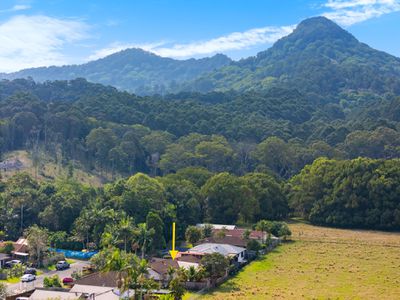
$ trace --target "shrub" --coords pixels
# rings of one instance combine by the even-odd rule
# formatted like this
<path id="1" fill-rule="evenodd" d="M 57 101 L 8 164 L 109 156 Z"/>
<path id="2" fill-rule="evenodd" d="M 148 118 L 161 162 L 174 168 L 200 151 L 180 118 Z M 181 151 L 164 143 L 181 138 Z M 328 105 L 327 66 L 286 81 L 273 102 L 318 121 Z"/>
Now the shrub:
<path id="1" fill-rule="evenodd" d="M 11 254 L 11 253 L 14 249 L 13 242 L 9 241 L 7 241 L 3 244 L 5 245 L 1 248 L 0 247 L 0 252 L 3 253 Z"/>
<path id="2" fill-rule="evenodd" d="M 53 287 L 62 287 L 61 281 L 58 275 L 56 275 L 49 277 L 45 277 L 44 280 L 44 287 L 48 288 Z"/>
<path id="3" fill-rule="evenodd" d="M 44 267 L 48 267 L 48 266 L 56 264 L 58 261 L 65 260 L 65 255 L 62 253 L 50 252 L 47 257 L 43 260 L 43 265 Z"/>
<path id="4" fill-rule="evenodd" d="M 194 244 L 199 241 L 202 237 L 202 231 L 201 229 L 196 227 L 197 226 L 190 226 L 186 228 L 185 237 L 188 243 Z"/>
<path id="5" fill-rule="evenodd" d="M 247 246 L 247 250 L 252 251 L 254 251 L 258 252 L 261 248 L 262 247 L 261 244 L 257 241 L 252 239 L 248 241 Z"/>

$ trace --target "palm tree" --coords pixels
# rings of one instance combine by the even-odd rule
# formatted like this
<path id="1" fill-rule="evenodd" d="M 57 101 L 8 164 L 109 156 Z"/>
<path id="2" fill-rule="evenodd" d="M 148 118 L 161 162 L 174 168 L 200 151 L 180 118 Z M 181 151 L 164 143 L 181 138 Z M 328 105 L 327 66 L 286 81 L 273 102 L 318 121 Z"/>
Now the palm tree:
<path id="1" fill-rule="evenodd" d="M 147 248 L 151 242 L 155 232 L 153 228 L 151 229 L 147 229 L 147 227 L 146 223 L 140 223 L 135 231 L 136 238 L 135 240 L 138 244 L 141 250 L 141 257 L 143 260 L 145 256 L 145 252 Z"/>
<path id="2" fill-rule="evenodd" d="M 141 300 L 143 297 L 143 292 L 146 291 L 146 294 L 150 289 L 155 289 L 159 287 L 157 283 L 153 280 L 146 277 L 147 274 L 148 276 L 148 264 L 146 260 L 144 259 L 139 259 L 135 254 L 134 259 L 134 263 L 135 267 L 131 275 L 132 279 L 132 284 L 135 291 L 135 298 L 137 294 Z"/>
<path id="3" fill-rule="evenodd" d="M 169 284 L 174 277 L 175 273 L 176 273 L 176 269 L 174 267 L 170 266 L 169 266 L 167 271 L 168 279 L 168 286 Z"/>
<path id="4" fill-rule="evenodd" d="M 134 231 L 133 223 L 133 219 L 131 217 L 128 217 L 121 219 L 117 226 L 119 230 L 118 230 L 120 238 L 123 240 L 124 246 L 124 250 L 127 251 L 127 248 L 128 240 L 133 237 L 132 236 Z"/>
<path id="5" fill-rule="evenodd" d="M 196 280 L 197 276 L 197 271 L 196 269 L 193 265 L 189 267 L 186 271 L 186 273 L 188 281 L 192 282 Z"/>
<path id="6" fill-rule="evenodd" d="M 255 228 L 263 233 L 262 240 L 263 244 L 265 244 L 264 233 L 269 233 L 270 231 L 271 226 L 271 222 L 266 220 L 261 220 L 256 224 Z"/>
<path id="7" fill-rule="evenodd" d="M 135 291 L 135 298 L 143 299 L 143 292 L 148 292 L 149 290 L 158 288 L 157 283 L 153 280 L 146 277 L 148 273 L 148 266 L 147 261 L 143 259 L 139 259 L 136 255 L 131 253 L 127 253 L 118 249 L 115 249 L 110 256 L 107 261 L 106 265 L 102 271 L 105 272 L 113 271 L 117 273 L 117 277 L 118 287 L 122 296 L 126 292 L 131 288 Z"/>
<path id="8" fill-rule="evenodd" d="M 121 293 L 122 294 L 128 290 L 131 284 L 131 278 L 130 274 L 132 273 L 133 264 L 131 264 L 128 256 L 125 252 L 121 252 L 119 249 L 115 249 L 107 261 L 105 268 L 101 271 L 106 272 L 113 271 L 117 273 L 117 285 Z"/>

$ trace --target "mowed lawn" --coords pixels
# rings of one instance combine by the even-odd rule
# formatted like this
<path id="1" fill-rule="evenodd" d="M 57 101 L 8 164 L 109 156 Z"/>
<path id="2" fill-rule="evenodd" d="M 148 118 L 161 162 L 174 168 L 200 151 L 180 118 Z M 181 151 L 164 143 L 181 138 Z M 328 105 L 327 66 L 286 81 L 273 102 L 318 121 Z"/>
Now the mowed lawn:
<path id="1" fill-rule="evenodd" d="M 186 299 L 330 299 L 400 299 L 400 234 L 369 231 L 344 230 L 320 227 L 300 223 L 290 224 L 293 235 L 294 242 L 285 244 L 258 261 L 253 262 L 242 270 L 238 275 L 206 295 L 200 297 L 195 294 L 187 295 Z"/>

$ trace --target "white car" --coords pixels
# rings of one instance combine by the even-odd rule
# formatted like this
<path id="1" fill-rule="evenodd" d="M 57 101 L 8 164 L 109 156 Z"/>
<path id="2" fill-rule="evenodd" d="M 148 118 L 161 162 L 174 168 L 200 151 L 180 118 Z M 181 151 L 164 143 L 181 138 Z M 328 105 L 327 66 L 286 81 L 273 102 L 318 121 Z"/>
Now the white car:
<path id="1" fill-rule="evenodd" d="M 21 282 L 30 282 L 35 280 L 36 278 L 36 276 L 32 274 L 26 274 L 21 277 Z"/>
<path id="2" fill-rule="evenodd" d="M 10 263 L 14 264 L 14 265 L 23 263 L 19 260 L 11 260 Z"/>

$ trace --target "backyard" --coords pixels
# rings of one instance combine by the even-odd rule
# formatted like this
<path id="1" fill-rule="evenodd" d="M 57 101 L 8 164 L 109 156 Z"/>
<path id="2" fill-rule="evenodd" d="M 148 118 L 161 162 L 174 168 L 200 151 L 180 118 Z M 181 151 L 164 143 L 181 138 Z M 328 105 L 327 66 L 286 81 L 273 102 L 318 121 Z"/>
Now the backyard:
<path id="1" fill-rule="evenodd" d="M 245 267 L 239 274 L 216 289 L 204 295 L 192 294 L 187 294 L 185 299 L 266 299 L 270 298 L 279 299 L 400 299 L 400 234 L 373 231 L 345 230 L 313 226 L 299 222 L 295 222 L 289 225 L 293 233 L 293 242 L 284 244 L 271 253 Z"/>

